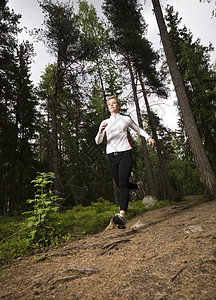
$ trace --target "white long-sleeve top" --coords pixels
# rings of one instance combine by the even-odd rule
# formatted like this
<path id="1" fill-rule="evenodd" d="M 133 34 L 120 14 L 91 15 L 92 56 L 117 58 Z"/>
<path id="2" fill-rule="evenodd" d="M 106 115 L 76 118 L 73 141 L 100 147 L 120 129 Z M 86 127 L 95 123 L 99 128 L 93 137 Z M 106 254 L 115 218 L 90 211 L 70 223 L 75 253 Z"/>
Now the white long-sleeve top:
<path id="1" fill-rule="evenodd" d="M 127 151 L 128 150 L 132 149 L 130 142 L 128 138 L 128 129 L 129 127 L 133 129 L 139 134 L 147 139 L 151 138 L 150 137 L 147 132 L 146 132 L 138 126 L 135 123 L 129 116 L 125 115 L 118 114 L 115 116 L 110 116 L 110 118 L 103 120 L 100 125 L 99 130 L 95 138 L 95 140 L 96 144 L 100 144 L 102 142 L 105 135 L 106 134 L 107 141 L 106 152 L 108 154 L 115 152 Z M 99 131 L 100 133 L 101 126 L 105 121 L 108 124 L 103 131 L 100 135 Z"/>

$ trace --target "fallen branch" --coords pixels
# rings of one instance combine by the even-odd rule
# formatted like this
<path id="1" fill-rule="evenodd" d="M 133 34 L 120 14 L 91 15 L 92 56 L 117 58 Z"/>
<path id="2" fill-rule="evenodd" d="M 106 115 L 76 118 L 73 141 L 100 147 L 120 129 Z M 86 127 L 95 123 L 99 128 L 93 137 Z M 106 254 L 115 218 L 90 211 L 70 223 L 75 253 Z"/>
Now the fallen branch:
<path id="1" fill-rule="evenodd" d="M 122 240 L 114 242 L 110 244 L 104 246 L 103 249 L 106 249 L 98 254 L 97 255 L 97 256 L 101 256 L 107 252 L 108 251 L 112 249 L 118 245 L 118 244 L 128 242 L 132 240 L 129 239 L 124 239 L 126 240 Z"/>
<path id="2" fill-rule="evenodd" d="M 71 276 L 67 276 L 60 278 L 55 279 L 53 283 L 52 282 L 52 287 L 53 289 L 55 285 L 59 283 L 63 283 L 69 281 L 77 279 L 83 277 L 80 275 L 73 275 Z"/>
<path id="3" fill-rule="evenodd" d="M 7 237 L 0 241 L 0 242 L 4 242 L 9 239 L 17 235 L 22 232 L 27 230 L 34 226 L 35 225 L 32 225 L 28 227 L 17 232 L 13 234 L 8 237 Z"/>
<path id="4" fill-rule="evenodd" d="M 186 270 L 186 266 L 181 269 L 180 270 L 171 280 L 172 281 L 173 281 L 182 273 L 185 268 Z"/>
<path id="5" fill-rule="evenodd" d="M 139 232 L 139 229 L 133 229 L 129 231 L 124 231 L 118 234 L 112 235 L 108 235 L 110 236 L 105 237 L 105 240 L 119 238 L 135 234 Z M 144 233 L 148 231 L 147 229 Z M 118 231 L 119 233 L 119 228 Z"/>
<path id="6" fill-rule="evenodd" d="M 75 274 L 70 274 L 72 275 L 87 274 L 89 275 L 99 272 L 99 270 L 95 268 L 87 267 L 88 268 L 78 267 L 73 267 L 66 269 L 63 273 L 69 274 L 72 273 L 77 273 Z"/>

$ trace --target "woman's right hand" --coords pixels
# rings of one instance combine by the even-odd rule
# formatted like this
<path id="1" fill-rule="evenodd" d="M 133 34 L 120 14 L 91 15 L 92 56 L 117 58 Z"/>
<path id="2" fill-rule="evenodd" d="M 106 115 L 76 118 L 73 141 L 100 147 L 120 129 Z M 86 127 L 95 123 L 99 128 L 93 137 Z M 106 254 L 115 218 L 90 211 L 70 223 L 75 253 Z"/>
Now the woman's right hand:
<path id="1" fill-rule="evenodd" d="M 99 132 L 101 135 L 108 124 L 107 122 L 103 122 L 101 125 L 100 132 Z"/>

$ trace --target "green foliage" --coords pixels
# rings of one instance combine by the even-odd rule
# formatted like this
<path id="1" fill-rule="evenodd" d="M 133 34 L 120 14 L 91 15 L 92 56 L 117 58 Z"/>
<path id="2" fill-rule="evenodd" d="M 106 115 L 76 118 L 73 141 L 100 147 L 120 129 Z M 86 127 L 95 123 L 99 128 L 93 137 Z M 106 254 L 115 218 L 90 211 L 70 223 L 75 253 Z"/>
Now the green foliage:
<path id="1" fill-rule="evenodd" d="M 26 222 L 24 221 L 27 220 L 23 217 L 14 217 L 0 216 L 0 240 L 1 240 L 6 237 L 9 236 L 15 232 L 16 232 L 22 229 L 22 224 Z"/>
<path id="2" fill-rule="evenodd" d="M 26 218 L 22 217 L 11 217 L 1 216 L 0 219 L 0 263 L 5 262 L 9 259 L 17 258 L 18 257 L 29 254 L 30 244 L 30 242 L 28 238 L 28 233 L 24 230 L 27 226 L 26 225 Z M 11 238 L 7 239 L 9 237 L 16 233 L 16 232 L 20 232 L 19 234 L 15 235 Z"/>
<path id="3" fill-rule="evenodd" d="M 128 210 L 126 215 L 126 219 L 130 219 L 136 215 L 139 214 L 141 214 L 148 210 L 145 206 L 145 205 L 142 204 L 142 200 L 138 200 L 140 201 L 134 201 L 130 204 L 132 205 L 128 207 Z"/>
<path id="4" fill-rule="evenodd" d="M 80 234 L 91 234 L 99 232 L 103 230 L 108 225 L 111 218 L 116 212 L 118 210 L 117 206 L 109 201 L 102 198 L 98 198 L 97 202 L 92 202 L 90 206 L 83 207 L 82 205 L 79 205 L 61 215 L 62 219 L 61 221 L 62 225 L 64 224 L 63 232 L 61 233 L 66 234 L 66 229 L 67 231 L 69 227 L 73 232 Z"/>
<path id="5" fill-rule="evenodd" d="M 69 59 L 72 61 L 74 57 L 78 55 L 78 51 L 80 51 L 79 44 L 79 31 L 77 21 L 77 19 L 74 14 L 74 9 L 72 3 L 65 3 L 61 1 L 55 2 L 48 0 L 39 1 L 44 15 L 44 20 L 45 30 L 41 30 L 37 33 L 39 38 L 43 41 L 49 51 L 54 54 L 59 56 L 60 60 L 67 64 Z"/>
<path id="6" fill-rule="evenodd" d="M 124 65 L 128 66 L 129 58 L 130 56 L 130 64 L 133 65 L 134 73 L 138 71 L 142 75 L 146 85 L 155 93 L 162 96 L 166 96 L 159 74 L 156 69 L 156 64 L 158 63 L 159 57 L 157 53 L 153 49 L 150 42 L 144 37 L 146 33 L 147 25 L 144 20 L 141 13 L 141 5 L 137 0 L 125 1 L 123 2 L 119 1 L 105 0 L 102 6 L 103 11 L 109 22 L 108 22 L 110 30 L 110 48 L 114 50 L 117 54 L 121 53 Z"/>
<path id="7" fill-rule="evenodd" d="M 58 209 L 58 205 L 57 207 L 56 203 L 63 199 L 60 198 L 52 192 L 51 187 L 53 183 L 55 177 L 53 173 L 49 172 L 50 173 L 39 173 L 35 180 L 31 181 L 37 189 L 35 195 L 35 199 L 28 199 L 26 203 L 32 204 L 32 211 L 24 213 L 32 215 L 28 219 L 27 226 L 31 227 L 30 234 L 30 239 L 36 246 L 43 245 L 48 245 L 54 242 L 55 236 L 59 234 L 56 230 L 58 223 L 53 217 L 52 212 L 56 212 Z"/>
<path id="8" fill-rule="evenodd" d="M 135 201 L 131 203 L 131 206 L 129 206 L 128 211 L 126 217 L 126 219 L 130 219 L 136 215 L 139 215 L 147 211 L 152 210 L 158 209 L 158 208 L 167 206 L 172 204 L 171 202 L 167 200 L 168 201 L 159 201 L 157 202 L 149 208 L 145 208 L 147 207 L 144 205 L 143 206 L 142 200 L 138 200 L 140 201 Z"/>
<path id="9" fill-rule="evenodd" d="M 31 249 L 31 245 L 29 240 L 27 236 L 23 234 L 19 235 L 17 235 L 17 236 L 0 244 L 0 263 L 2 263 L 6 262 L 11 259 L 14 259 L 20 257 L 25 256 L 29 254 L 29 250 Z"/>
<path id="10" fill-rule="evenodd" d="M 176 195 L 178 198 L 174 200 L 179 200 L 179 195 L 180 192 L 183 195 L 191 195 L 199 193 L 202 193 L 202 187 L 200 184 L 198 173 L 197 169 L 194 163 L 195 162 L 188 161 L 184 161 L 177 158 L 174 158 L 170 163 L 169 168 L 170 176 L 172 179 L 172 183 L 175 189 L 178 193 L 176 191 Z"/>
<path id="11" fill-rule="evenodd" d="M 29 184 L 32 178 L 33 153 L 31 144 L 35 134 L 36 104 L 34 92 L 32 83 L 30 79 L 30 65 L 33 54 L 33 46 L 28 42 L 24 42 L 20 45 L 17 44 L 17 34 L 22 30 L 18 26 L 21 15 L 16 15 L 12 9 L 11 12 L 7 6 L 8 1 L 1 1 L 0 36 L 0 129 L 0 159 L 1 163 L 0 174 L 0 188 L 1 192 L 0 205 L 0 216 L 7 212 L 15 214 L 25 207 L 27 197 L 30 197 L 32 191 Z"/>
<path id="12" fill-rule="evenodd" d="M 48 240 L 52 247 L 60 246 L 64 242 L 70 239 L 72 235 L 76 235 L 94 234 L 103 231 L 108 225 L 112 217 L 119 209 L 119 207 L 111 202 L 100 197 L 96 202 L 92 202 L 90 206 L 83 207 L 81 204 L 63 213 L 51 210 L 47 219 L 47 215 L 42 227 L 38 228 L 40 234 L 37 236 L 38 240 L 32 243 L 32 236 L 29 236 L 29 231 L 25 230 L 29 221 L 25 218 L 5 217 L 0 217 L 0 230 L 1 234 L 0 249 L 0 262 L 3 263 L 11 259 L 30 254 L 34 248 L 44 245 L 48 245 Z M 127 214 L 127 220 L 131 219 L 133 216 L 141 214 L 148 210 L 142 203 L 141 199 L 140 201 L 132 202 L 132 207 L 129 207 Z M 168 202 L 162 201 L 164 202 L 159 202 L 151 208 L 151 210 L 171 204 Z M 7 238 L 18 231 L 21 233 L 15 235 L 11 238 Z M 48 184 L 51 180 L 47 180 Z M 36 239 L 36 235 L 34 235 L 35 239 Z"/>

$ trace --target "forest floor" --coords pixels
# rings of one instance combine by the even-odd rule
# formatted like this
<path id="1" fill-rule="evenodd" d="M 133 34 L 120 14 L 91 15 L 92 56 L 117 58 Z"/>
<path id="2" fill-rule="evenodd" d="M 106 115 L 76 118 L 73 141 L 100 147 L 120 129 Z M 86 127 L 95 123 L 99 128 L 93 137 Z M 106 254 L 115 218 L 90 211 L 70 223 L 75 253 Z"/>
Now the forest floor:
<path id="1" fill-rule="evenodd" d="M 181 203 L 147 212 L 128 221 L 126 230 L 110 229 L 95 235 L 84 237 L 78 240 L 70 241 L 58 249 L 50 249 L 38 254 L 24 259 L 16 260 L 5 266 L 0 275 L 0 299 L 70 299 L 75 300 L 112 299 L 133 300 L 137 299 L 148 300 L 171 299 L 176 300 L 193 299 L 212 300 L 216 299 L 216 201 L 201 203 L 196 203 L 197 195 L 186 199 L 186 203 Z"/>

